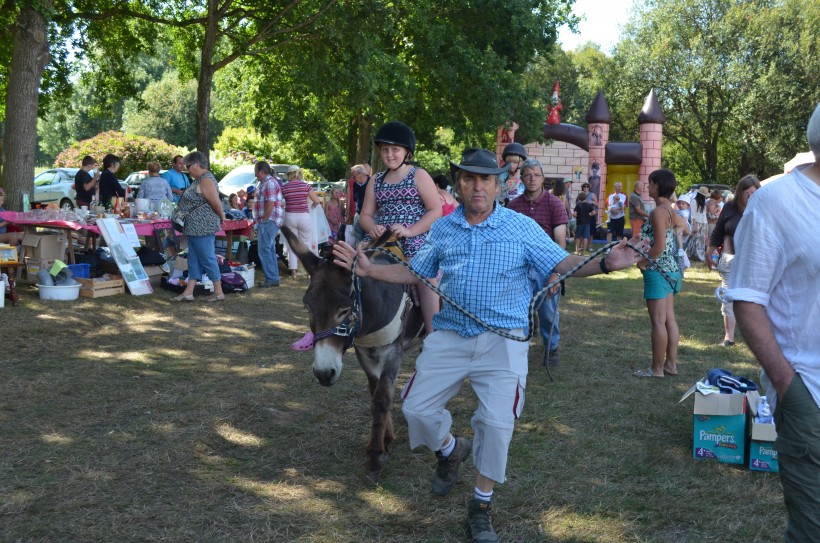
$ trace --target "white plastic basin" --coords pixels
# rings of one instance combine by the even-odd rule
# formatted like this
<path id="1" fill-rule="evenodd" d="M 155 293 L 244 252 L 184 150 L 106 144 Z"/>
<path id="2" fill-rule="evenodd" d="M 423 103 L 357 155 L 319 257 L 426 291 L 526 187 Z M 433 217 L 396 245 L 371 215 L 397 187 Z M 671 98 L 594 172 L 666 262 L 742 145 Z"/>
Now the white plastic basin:
<path id="1" fill-rule="evenodd" d="M 77 300 L 81 286 L 79 283 L 75 285 L 61 286 L 36 285 L 39 291 L 40 300 Z"/>

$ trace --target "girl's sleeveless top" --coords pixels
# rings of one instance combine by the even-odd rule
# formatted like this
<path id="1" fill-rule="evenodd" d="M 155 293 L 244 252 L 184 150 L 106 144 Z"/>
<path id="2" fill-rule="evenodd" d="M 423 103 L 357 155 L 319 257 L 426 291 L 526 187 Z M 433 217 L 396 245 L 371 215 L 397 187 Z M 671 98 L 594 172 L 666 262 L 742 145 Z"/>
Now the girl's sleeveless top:
<path id="1" fill-rule="evenodd" d="M 674 226 L 666 229 L 666 243 L 663 251 L 657 261 L 657 266 L 664 271 L 670 273 L 679 272 L 678 257 L 678 247 L 677 238 Z M 654 230 L 649 219 L 643 225 L 641 231 L 641 237 L 649 239 L 651 244 L 654 245 Z M 674 223 L 670 212 L 670 225 Z"/>
<path id="2" fill-rule="evenodd" d="M 388 184 L 383 180 L 387 172 L 379 172 L 375 178 L 374 189 L 376 204 L 376 223 L 387 228 L 394 224 L 401 224 L 407 227 L 417 223 L 427 210 L 416 187 L 415 178 L 417 168 L 413 167 L 404 179 L 395 184 Z M 399 238 L 399 243 L 408 261 L 418 252 L 425 241 L 428 234 L 424 234 L 408 238 Z"/>

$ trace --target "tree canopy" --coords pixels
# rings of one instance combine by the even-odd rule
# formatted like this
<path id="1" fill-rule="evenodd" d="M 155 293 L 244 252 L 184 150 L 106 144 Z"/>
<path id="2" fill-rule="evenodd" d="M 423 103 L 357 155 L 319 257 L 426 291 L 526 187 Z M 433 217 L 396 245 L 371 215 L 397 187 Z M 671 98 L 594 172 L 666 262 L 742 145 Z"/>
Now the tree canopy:
<path id="1" fill-rule="evenodd" d="M 749 170 L 765 176 L 797 151 L 805 149 L 805 127 L 814 105 L 820 100 L 816 54 L 820 45 L 820 34 L 816 32 L 820 5 L 811 0 L 786 0 L 777 3 L 766 0 L 649 0 L 635 11 L 622 40 L 615 48 L 614 63 L 617 68 L 618 93 L 610 104 L 621 110 L 627 104 L 623 100 L 625 92 L 636 105 L 651 88 L 656 89 L 667 120 L 663 133 L 670 144 L 668 157 L 677 168 L 696 182 L 733 182 Z M 609 89 L 615 88 L 615 81 L 609 80 Z"/>

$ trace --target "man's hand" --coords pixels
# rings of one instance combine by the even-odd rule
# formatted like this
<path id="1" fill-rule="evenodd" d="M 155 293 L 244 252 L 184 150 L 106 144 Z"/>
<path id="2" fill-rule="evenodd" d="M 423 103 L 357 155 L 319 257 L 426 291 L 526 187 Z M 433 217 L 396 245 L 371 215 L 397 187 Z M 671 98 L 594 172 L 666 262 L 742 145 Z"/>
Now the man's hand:
<path id="1" fill-rule="evenodd" d="M 553 297 L 556 293 L 560 292 L 561 286 L 560 282 L 553 287 L 549 290 L 549 295 Z M 560 275 L 556 273 L 552 273 L 549 277 L 547 283 L 549 284 L 559 279 Z"/>
<path id="2" fill-rule="evenodd" d="M 369 271 L 372 266 L 371 262 L 365 255 L 360 247 L 354 248 L 342 240 L 333 245 L 334 264 L 351 271 L 354 259 L 358 256 L 355 273 L 361 277 L 367 277 Z"/>
<path id="3" fill-rule="evenodd" d="M 612 271 L 624 269 L 629 267 L 643 259 L 639 253 L 627 246 L 627 241 L 623 238 L 617 245 L 611 248 L 609 255 L 605 257 L 607 268 Z M 648 240 L 643 240 L 639 246 L 642 250 L 647 251 Z"/>

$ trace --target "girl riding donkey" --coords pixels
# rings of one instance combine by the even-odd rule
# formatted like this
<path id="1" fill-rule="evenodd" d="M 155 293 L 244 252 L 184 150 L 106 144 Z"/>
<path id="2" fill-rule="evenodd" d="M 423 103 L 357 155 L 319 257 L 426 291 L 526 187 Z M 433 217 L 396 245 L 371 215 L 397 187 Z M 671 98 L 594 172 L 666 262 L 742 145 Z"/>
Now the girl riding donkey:
<path id="1" fill-rule="evenodd" d="M 386 169 L 376 175 L 373 183 L 368 183 L 360 215 L 360 226 L 367 234 L 363 241 L 377 240 L 389 229 L 398 239 L 398 243 L 407 261 L 411 260 L 423 245 L 432 223 L 442 215 L 442 208 L 436 185 L 428 173 L 412 164 L 416 141 L 415 135 L 410 127 L 400 121 L 391 121 L 382 126 L 377 132 L 373 142 L 379 147 L 381 160 Z M 426 333 L 433 333 L 432 318 L 439 310 L 439 296 L 424 285 L 419 285 L 418 290 L 421 309 L 424 319 Z M 309 332 L 302 339 L 291 345 L 294 350 L 306 350 L 313 347 L 313 335 Z"/>

